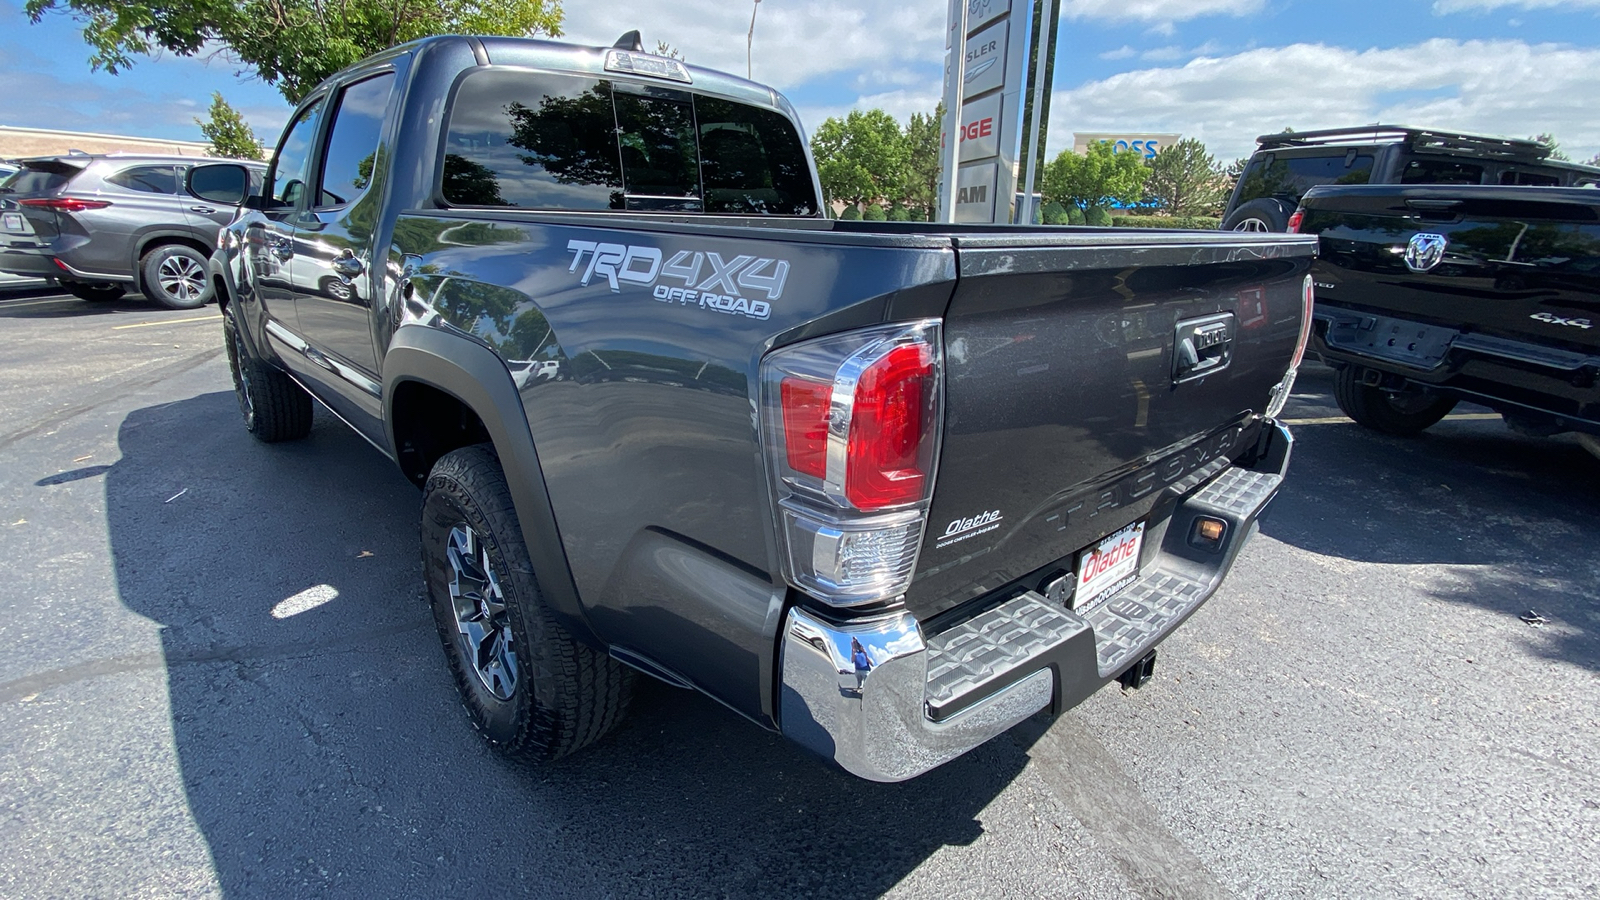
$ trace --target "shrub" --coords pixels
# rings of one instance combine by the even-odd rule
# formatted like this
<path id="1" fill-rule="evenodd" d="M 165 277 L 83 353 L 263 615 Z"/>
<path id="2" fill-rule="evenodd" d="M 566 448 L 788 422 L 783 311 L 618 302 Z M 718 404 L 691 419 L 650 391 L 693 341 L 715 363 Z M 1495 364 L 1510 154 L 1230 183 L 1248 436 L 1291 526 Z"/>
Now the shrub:
<path id="1" fill-rule="evenodd" d="M 1082 209 L 1074 205 L 1067 209 L 1067 224 L 1080 226 L 1086 224 L 1086 217 Z"/>
<path id="2" fill-rule="evenodd" d="M 846 205 L 839 217 L 840 220 L 849 221 L 858 221 L 862 219 L 861 211 L 853 204 Z"/>
<path id="3" fill-rule="evenodd" d="M 1103 207 L 1091 207 L 1085 214 L 1086 224 L 1099 227 L 1112 226 L 1112 218 L 1109 212 Z"/>
<path id="4" fill-rule="evenodd" d="M 1112 223 L 1117 227 L 1136 227 L 1193 230 L 1217 230 L 1220 224 L 1220 219 L 1209 217 L 1126 216 L 1112 216 Z"/>
<path id="5" fill-rule="evenodd" d="M 895 222 L 903 222 L 910 221 L 912 218 L 907 208 L 896 201 L 888 211 L 887 220 Z"/>
<path id="6" fill-rule="evenodd" d="M 1043 225 L 1068 225 L 1068 217 L 1066 209 L 1058 201 L 1051 201 L 1044 205 L 1041 214 Z"/>
<path id="7" fill-rule="evenodd" d="M 885 212 L 881 205 L 874 203 L 867 207 L 862 217 L 864 220 L 877 222 L 886 221 L 887 217 Z"/>

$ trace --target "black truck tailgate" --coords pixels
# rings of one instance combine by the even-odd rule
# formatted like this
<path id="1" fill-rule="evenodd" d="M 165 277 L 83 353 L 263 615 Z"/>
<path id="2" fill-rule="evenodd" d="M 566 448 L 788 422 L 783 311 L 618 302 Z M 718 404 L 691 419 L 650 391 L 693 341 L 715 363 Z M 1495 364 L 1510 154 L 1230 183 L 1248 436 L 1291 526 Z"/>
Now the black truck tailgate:
<path id="1" fill-rule="evenodd" d="M 1043 569 L 1071 570 L 1076 552 L 1175 501 L 1179 492 L 1249 449 L 1256 419 L 1290 363 L 1302 325 L 1304 280 L 1317 245 L 1310 238 L 1178 232 L 1131 235 L 1124 232 L 1080 236 L 1064 247 L 1060 238 L 1009 236 L 957 238 L 959 281 L 945 320 L 947 384 L 944 436 L 929 523 L 907 605 L 921 617 L 931 616 Z M 1179 347 L 1185 337 L 1200 345 L 1201 366 L 1189 367 Z"/>

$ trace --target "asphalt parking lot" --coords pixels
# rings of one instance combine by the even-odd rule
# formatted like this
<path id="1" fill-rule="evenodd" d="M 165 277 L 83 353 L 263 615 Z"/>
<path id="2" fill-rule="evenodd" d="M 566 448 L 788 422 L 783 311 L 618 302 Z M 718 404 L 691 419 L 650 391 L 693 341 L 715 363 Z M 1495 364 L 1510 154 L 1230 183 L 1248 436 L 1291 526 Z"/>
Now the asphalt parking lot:
<path id="1" fill-rule="evenodd" d="M 214 309 L 172 312 L 134 298 L 97 305 L 35 291 L 0 300 L 0 673 L 0 897 L 426 897 L 439 896 L 1596 897 L 1600 886 L 1600 463 L 1568 439 L 1527 439 L 1468 406 L 1417 440 L 1375 436 L 1338 415 L 1327 369 L 1308 368 L 1289 413 L 1298 438 L 1289 484 L 1222 591 L 1162 647 L 1155 680 L 1136 693 L 1109 688 L 1055 722 L 1036 720 L 927 776 L 899 785 L 868 784 L 833 771 L 702 697 L 647 683 L 622 730 L 582 755 L 543 769 L 505 763 L 484 748 L 458 705 L 419 586 L 415 526 L 419 493 L 374 450 L 322 409 L 306 442 L 258 445 L 240 427 Z"/>

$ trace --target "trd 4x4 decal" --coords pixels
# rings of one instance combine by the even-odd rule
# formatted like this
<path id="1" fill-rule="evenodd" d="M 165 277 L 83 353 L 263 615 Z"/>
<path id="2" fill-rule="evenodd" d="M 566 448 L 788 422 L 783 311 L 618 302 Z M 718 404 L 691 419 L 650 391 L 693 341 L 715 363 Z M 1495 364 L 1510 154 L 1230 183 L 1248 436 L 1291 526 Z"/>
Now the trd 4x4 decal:
<path id="1" fill-rule="evenodd" d="M 587 286 L 597 275 L 605 278 L 612 292 L 620 292 L 623 283 L 652 288 L 655 299 L 763 320 L 770 316 L 770 302 L 781 298 L 791 264 L 784 260 L 742 254 L 725 261 L 718 252 L 680 251 L 664 262 L 660 248 L 653 247 L 570 240 L 567 249 L 575 255 L 568 271 L 574 273 L 587 262 L 579 283 Z M 683 281 L 683 288 L 655 283 L 663 277 Z M 765 293 L 766 300 L 749 299 L 740 290 Z"/>

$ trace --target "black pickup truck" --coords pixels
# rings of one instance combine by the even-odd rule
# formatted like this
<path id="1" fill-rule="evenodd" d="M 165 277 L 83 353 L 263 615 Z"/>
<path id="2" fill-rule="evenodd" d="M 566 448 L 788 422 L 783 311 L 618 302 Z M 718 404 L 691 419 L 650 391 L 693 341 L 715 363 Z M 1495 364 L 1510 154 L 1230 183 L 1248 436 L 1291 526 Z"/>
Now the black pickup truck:
<path id="1" fill-rule="evenodd" d="M 1314 239 L 1300 236 L 835 222 L 824 217 L 813 164 L 792 107 L 770 87 L 639 52 L 636 33 L 608 49 L 499 38 L 444 37 L 402 45 L 337 74 L 300 104 L 277 147 L 265 190 L 225 232 L 211 266 L 246 428 L 269 443 L 308 434 L 313 396 L 396 463 L 421 489 L 422 569 L 445 650 L 475 725 L 506 754 L 552 759 L 598 738 L 620 718 L 636 671 L 701 692 L 870 780 L 902 780 L 947 761 L 1041 710 L 1063 711 L 1111 680 L 1148 678 L 1154 646 L 1213 593 L 1284 476 L 1291 436 L 1276 420 L 1308 337 Z"/>
<path id="2" fill-rule="evenodd" d="M 1290 229 L 1321 237 L 1321 254 L 1316 264 L 1315 351 L 1337 368 L 1336 397 L 1342 409 L 1360 424 L 1389 433 L 1412 434 L 1433 425 L 1463 399 L 1489 406 L 1525 433 L 1600 432 L 1600 190 L 1580 188 L 1475 186 L 1427 187 L 1378 186 L 1326 187 L 1308 191 Z"/>

